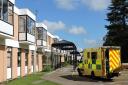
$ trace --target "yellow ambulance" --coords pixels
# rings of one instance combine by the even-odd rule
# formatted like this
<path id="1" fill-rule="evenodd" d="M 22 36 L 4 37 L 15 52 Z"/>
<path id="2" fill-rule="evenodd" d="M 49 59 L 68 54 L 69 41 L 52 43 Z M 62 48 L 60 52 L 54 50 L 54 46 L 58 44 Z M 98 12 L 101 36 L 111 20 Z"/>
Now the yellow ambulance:
<path id="1" fill-rule="evenodd" d="M 118 76 L 121 69 L 121 56 L 120 47 L 116 46 L 104 46 L 102 47 L 96 48 L 92 48 L 84 49 L 83 53 L 83 57 L 81 62 L 79 64 L 77 70 L 80 76 L 83 75 L 87 75 L 92 77 L 90 78 L 98 77 L 107 78 L 111 78 L 115 76 Z"/>

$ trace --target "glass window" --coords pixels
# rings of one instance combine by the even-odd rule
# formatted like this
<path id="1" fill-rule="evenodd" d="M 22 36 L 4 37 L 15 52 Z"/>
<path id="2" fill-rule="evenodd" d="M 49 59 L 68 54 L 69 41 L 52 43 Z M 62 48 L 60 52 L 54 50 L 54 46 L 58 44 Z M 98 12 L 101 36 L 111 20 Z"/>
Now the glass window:
<path id="1" fill-rule="evenodd" d="M 92 52 L 91 54 L 91 58 L 95 60 L 97 59 L 97 52 Z"/>
<path id="2" fill-rule="evenodd" d="M 13 4 L 9 2 L 8 5 L 8 23 L 13 24 Z"/>
<path id="3" fill-rule="evenodd" d="M 30 34 L 34 35 L 35 31 L 35 21 L 33 20 L 29 17 L 25 15 L 20 15 L 19 18 L 19 32 L 25 32 L 26 34 L 26 32 Z"/>
<path id="4" fill-rule="evenodd" d="M 43 29 L 41 28 L 37 28 L 37 39 L 43 40 Z"/>
<path id="5" fill-rule="evenodd" d="M 9 47 L 7 49 L 7 68 L 11 68 L 12 64 L 12 49 L 13 48 Z"/>
<path id="6" fill-rule="evenodd" d="M 19 16 L 19 32 L 26 32 L 26 16 Z"/>
<path id="7" fill-rule="evenodd" d="M 8 20 L 8 0 L 3 0 L 3 20 L 7 22 Z"/>
<path id="8" fill-rule="evenodd" d="M 87 57 L 89 60 L 90 56 L 90 52 L 87 52 Z"/>
<path id="9" fill-rule="evenodd" d="M 31 60 L 31 65 L 34 65 L 34 51 L 32 51 Z"/>
<path id="10" fill-rule="evenodd" d="M 35 21 L 33 20 L 29 17 L 27 17 L 27 32 L 33 35 L 34 35 L 35 25 Z"/>
<path id="11" fill-rule="evenodd" d="M 18 63 L 18 67 L 22 66 L 21 65 L 21 49 L 19 47 L 18 52 L 18 60 L 17 58 L 18 62 L 17 60 Z"/>
<path id="12" fill-rule="evenodd" d="M 2 11 L 3 7 L 3 0 L 0 0 L 0 19 L 2 19 L 2 13 L 3 9 Z"/>
<path id="13" fill-rule="evenodd" d="M 0 19 L 11 24 L 13 24 L 13 4 L 7 0 L 0 0 Z"/>
<path id="14" fill-rule="evenodd" d="M 25 53 L 25 66 L 28 66 L 28 50 L 26 48 Z"/>
<path id="15" fill-rule="evenodd" d="M 47 41 L 47 30 L 45 29 L 43 29 L 43 40 L 46 41 Z"/>

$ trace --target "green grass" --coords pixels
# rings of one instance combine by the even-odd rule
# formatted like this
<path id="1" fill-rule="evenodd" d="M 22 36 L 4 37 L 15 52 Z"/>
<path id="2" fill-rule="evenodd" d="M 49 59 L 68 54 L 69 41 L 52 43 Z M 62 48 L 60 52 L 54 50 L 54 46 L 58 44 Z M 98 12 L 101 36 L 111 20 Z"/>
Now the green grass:
<path id="1" fill-rule="evenodd" d="M 44 74 L 44 72 L 39 72 L 41 73 L 32 74 L 25 77 L 22 77 L 15 80 L 10 81 L 5 85 L 61 85 L 50 81 L 49 81 L 41 79 L 41 78 Z"/>

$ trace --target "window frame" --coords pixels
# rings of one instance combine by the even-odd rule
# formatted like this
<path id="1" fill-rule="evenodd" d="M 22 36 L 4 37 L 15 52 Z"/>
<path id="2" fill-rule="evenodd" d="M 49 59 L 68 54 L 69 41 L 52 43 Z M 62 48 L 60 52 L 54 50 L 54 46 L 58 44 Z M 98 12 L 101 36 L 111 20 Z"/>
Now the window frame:
<path id="1" fill-rule="evenodd" d="M 34 20 L 30 17 L 27 15 L 19 15 L 19 23 L 19 27 L 21 27 L 20 25 L 22 25 L 20 24 L 24 22 L 21 22 L 20 18 L 22 17 L 26 18 L 24 19 L 25 23 L 24 21 L 25 25 L 26 26 L 22 26 L 24 27 L 23 30 L 24 28 L 23 32 L 22 31 L 20 32 L 19 30 L 19 33 L 25 33 L 27 34 L 27 33 L 32 35 L 36 35 L 35 34 L 36 23 L 35 20 Z M 31 20 L 33 23 L 33 25 L 31 29 L 28 27 L 31 27 Z M 20 29 L 22 28 L 18 28 Z"/>
<path id="2" fill-rule="evenodd" d="M 4 15 L 3 11 L 5 7 L 4 8 L 3 2 L 4 4 L 4 0 L 1 0 L 1 9 L 0 13 L 1 11 L 0 16 L 0 20 L 1 20 L 11 25 L 14 25 L 14 4 L 12 3 L 8 0 L 7 0 L 6 5 L 7 3 L 6 11 L 7 9 L 7 13 L 4 17 Z M 9 21 L 9 7 L 10 3 L 12 7 L 11 9 L 13 10 L 11 10 L 12 14 L 12 19 L 13 20 Z"/>
<path id="3" fill-rule="evenodd" d="M 91 53 L 91 57 L 92 61 L 94 58 L 96 61 L 97 57 L 97 52 L 92 52 Z M 94 54 L 95 53 L 95 57 Z"/>

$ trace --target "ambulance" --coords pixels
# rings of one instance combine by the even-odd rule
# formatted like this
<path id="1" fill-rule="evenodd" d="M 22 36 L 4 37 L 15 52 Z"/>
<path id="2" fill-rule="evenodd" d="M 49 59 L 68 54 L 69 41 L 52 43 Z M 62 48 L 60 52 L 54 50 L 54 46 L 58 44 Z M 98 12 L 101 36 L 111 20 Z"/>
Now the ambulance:
<path id="1" fill-rule="evenodd" d="M 83 75 L 91 76 L 91 78 L 99 77 L 109 79 L 115 76 L 118 76 L 120 72 L 121 68 L 121 56 L 120 47 L 116 46 L 102 46 L 104 47 L 94 48 L 90 48 L 84 49 L 83 53 L 83 57 L 81 62 L 79 62 L 77 70 L 79 75 L 81 75 L 79 76 Z"/>

